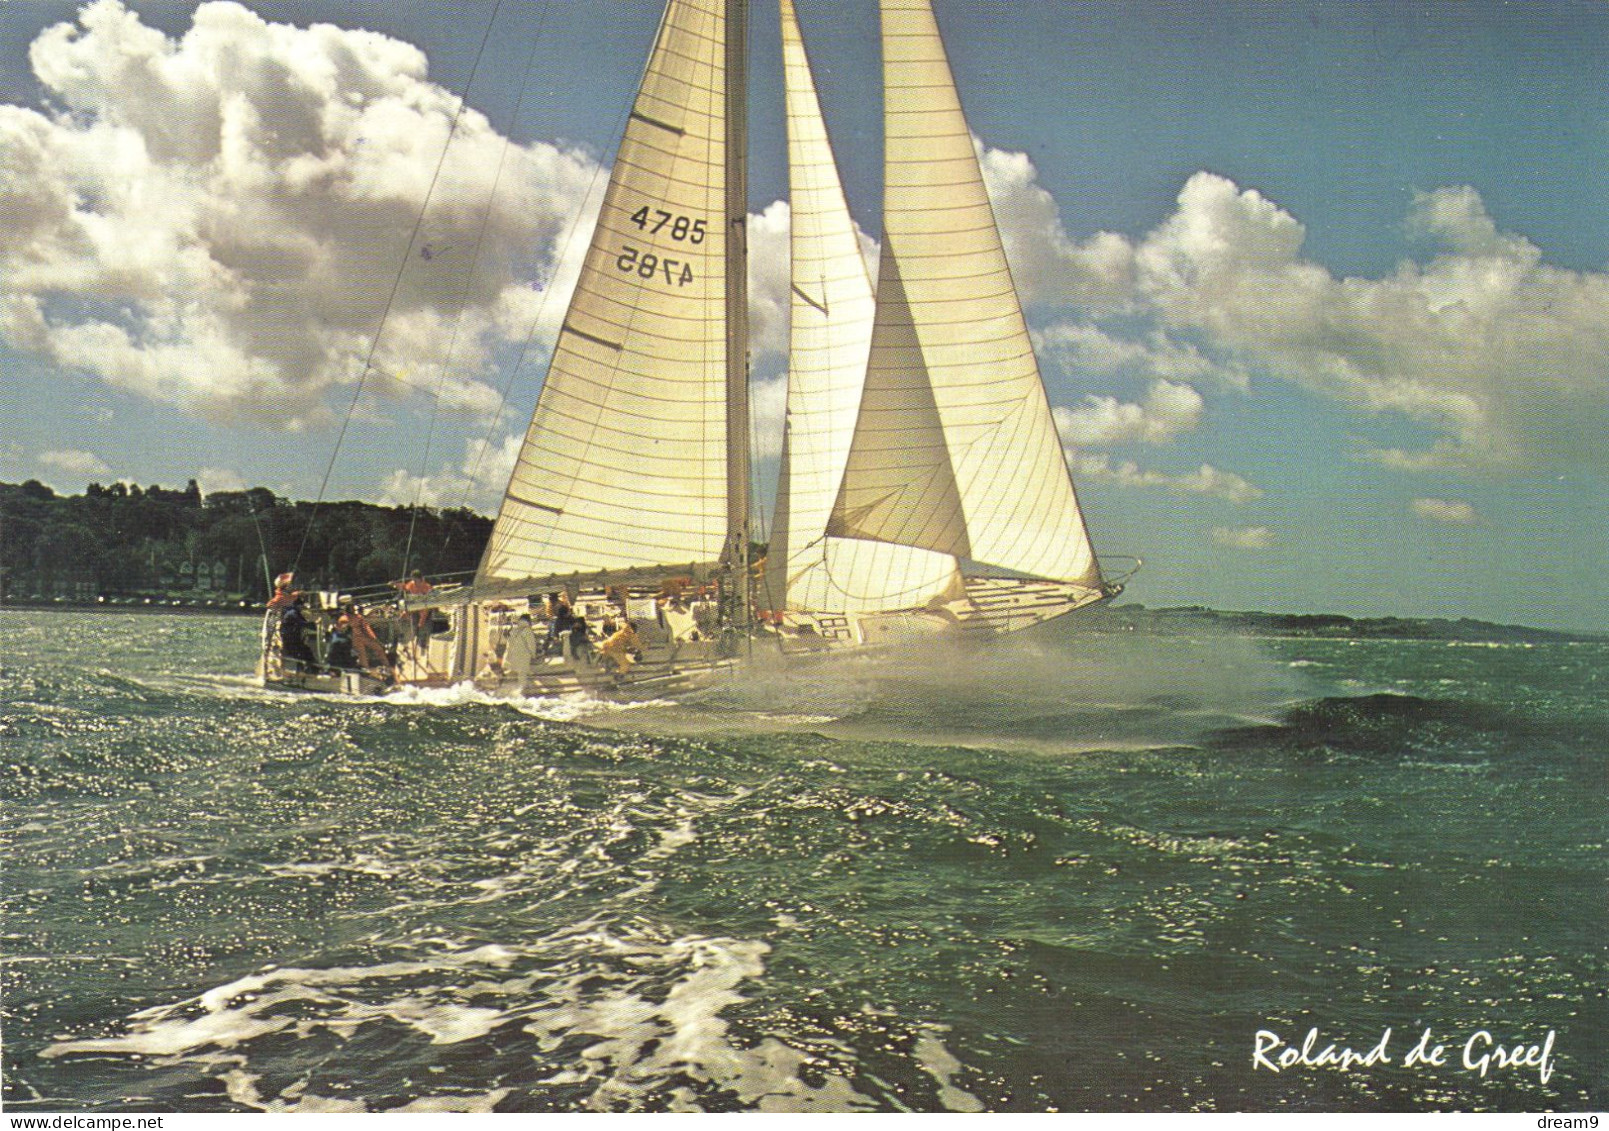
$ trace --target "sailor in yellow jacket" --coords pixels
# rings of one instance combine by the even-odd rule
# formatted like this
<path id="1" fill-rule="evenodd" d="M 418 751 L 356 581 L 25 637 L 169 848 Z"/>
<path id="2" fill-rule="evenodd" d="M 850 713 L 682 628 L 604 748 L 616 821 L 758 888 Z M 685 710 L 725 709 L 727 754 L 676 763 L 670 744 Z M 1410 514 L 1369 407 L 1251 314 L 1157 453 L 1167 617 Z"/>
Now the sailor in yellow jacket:
<path id="1" fill-rule="evenodd" d="M 640 638 L 628 620 L 623 620 L 619 628 L 607 637 L 600 646 L 599 650 L 603 660 L 613 665 L 616 674 L 626 674 L 643 649 Z M 611 626 L 605 625 L 606 630 Z"/>

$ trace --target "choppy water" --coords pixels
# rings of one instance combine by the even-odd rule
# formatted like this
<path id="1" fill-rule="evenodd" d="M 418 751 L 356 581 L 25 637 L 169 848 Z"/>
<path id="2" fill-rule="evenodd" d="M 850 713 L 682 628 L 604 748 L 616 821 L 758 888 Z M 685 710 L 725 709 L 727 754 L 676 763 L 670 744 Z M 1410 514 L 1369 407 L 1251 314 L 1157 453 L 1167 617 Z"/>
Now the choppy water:
<path id="1" fill-rule="evenodd" d="M 625 708 L 578 700 L 500 703 L 460 692 L 395 703 L 296 698 L 252 688 L 249 618 L 0 613 L 0 748 L 4 764 L 4 1098 L 7 1110 L 569 1110 L 1580 1109 L 1606 1106 L 1605 754 L 1609 747 L 1609 646 L 1181 637 L 1063 632 L 980 656 L 935 656 L 903 672 L 847 662 L 792 680 L 772 672 L 686 701 Z M 1251 1056 L 1259 1029 L 1298 1043 L 1310 1027 L 1362 1054 L 1391 1026 L 1387 1064 L 1265 1070 Z M 1484 1028 L 1504 1047 L 1553 1039 L 1548 1068 L 1463 1069 L 1464 1042 Z M 1442 1066 L 1402 1064 L 1424 1027 L 1447 1048 Z"/>

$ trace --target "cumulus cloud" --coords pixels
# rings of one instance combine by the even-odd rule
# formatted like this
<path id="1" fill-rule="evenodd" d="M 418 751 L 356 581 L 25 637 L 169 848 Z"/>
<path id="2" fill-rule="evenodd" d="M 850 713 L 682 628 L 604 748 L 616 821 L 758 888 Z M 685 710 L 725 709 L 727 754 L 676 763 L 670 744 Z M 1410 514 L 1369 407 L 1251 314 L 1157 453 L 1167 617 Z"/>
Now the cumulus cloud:
<path id="1" fill-rule="evenodd" d="M 146 25 L 119 0 L 95 0 L 77 18 L 42 32 L 29 52 L 48 110 L 0 105 L 0 338 L 15 350 L 96 375 L 110 385 L 217 420 L 303 429 L 330 421 L 362 378 L 374 398 L 437 397 L 444 408 L 488 419 L 500 401 L 490 372 L 535 327 L 550 339 L 563 313 L 603 181 L 592 155 L 560 144 L 514 145 L 432 80 L 419 49 L 375 33 L 272 23 L 232 0 L 203 3 L 177 39 Z M 1420 254 L 1379 278 L 1339 277 L 1304 255 L 1305 225 L 1276 202 L 1217 173 L 1197 172 L 1179 191 L 1174 212 L 1148 234 L 1071 237 L 1029 157 L 979 145 L 980 161 L 1023 298 L 1043 311 L 1077 308 L 1038 335 L 1049 356 L 1070 372 L 1119 378 L 1148 390 L 1137 402 L 1097 393 L 1057 414 L 1064 433 L 1084 445 L 1164 441 L 1200 424 L 1208 396 L 1274 377 L 1373 414 L 1403 418 L 1429 429 L 1425 445 L 1368 453 L 1399 470 L 1605 465 L 1609 412 L 1609 273 L 1552 268 L 1525 237 L 1503 230 L 1474 187 L 1450 186 L 1417 195 L 1404 223 Z M 787 205 L 777 202 L 750 219 L 753 337 L 757 355 L 785 350 Z M 1254 498 L 1255 487 L 1216 467 L 1178 477 L 1086 455 L 1094 475 L 1146 487 L 1188 481 L 1205 494 Z M 397 292 L 381 341 L 373 341 L 394 284 Z M 450 135 L 452 147 L 434 190 L 430 181 Z"/>
<path id="2" fill-rule="evenodd" d="M 1084 375 L 1128 375 L 1174 382 L 1206 383 L 1243 391 L 1248 388 L 1250 379 L 1245 367 L 1233 360 L 1221 361 L 1207 357 L 1195 344 L 1178 342 L 1156 329 L 1135 337 L 1122 337 L 1090 323 L 1058 322 L 1035 335 L 1036 350 L 1069 372 Z"/>
<path id="3" fill-rule="evenodd" d="M 790 318 L 790 255 L 791 211 L 787 202 L 776 201 L 758 214 L 748 216 L 748 297 L 750 344 L 752 353 L 785 356 L 788 350 Z"/>
<path id="4" fill-rule="evenodd" d="M 1601 439 L 1609 429 L 1609 273 L 1552 268 L 1525 237 L 1502 230 L 1473 186 L 1450 186 L 1416 194 L 1404 226 L 1423 254 L 1379 278 L 1338 276 L 1302 254 L 1307 227 L 1276 202 L 1219 174 L 1198 171 L 1181 187 L 1172 216 L 1138 239 L 1102 232 L 1080 242 L 1069 237 L 1028 156 L 980 147 L 980 157 L 1022 294 L 1034 302 L 1078 306 L 1084 318 L 1042 330 L 1041 341 L 1064 367 L 1084 373 L 1125 372 L 1155 379 L 1245 388 L 1251 373 L 1287 381 L 1373 415 L 1402 417 L 1430 429 L 1432 440 L 1419 449 L 1383 449 L 1364 454 L 1395 469 L 1523 469 L 1574 464 L 1603 467 L 1609 454 Z M 1101 323 L 1118 315 L 1121 333 Z"/>
<path id="5" fill-rule="evenodd" d="M 983 175 L 1020 294 L 1029 303 L 1074 303 L 1091 310 L 1113 311 L 1131 308 L 1134 285 L 1134 249 L 1128 240 L 1111 233 L 1100 233 L 1080 244 L 1067 235 L 1055 197 L 1038 182 L 1038 172 L 1027 154 L 990 148 L 974 139 Z"/>
<path id="6" fill-rule="evenodd" d="M 1177 474 L 1141 469 L 1134 461 L 1126 460 L 1115 461 L 1108 455 L 1101 453 L 1069 454 L 1069 461 L 1075 476 L 1086 480 L 1111 482 L 1130 487 L 1163 489 L 1178 494 L 1194 494 L 1220 498 L 1239 504 L 1249 502 L 1262 496 L 1263 490 L 1238 475 L 1204 463 L 1193 472 Z"/>
<path id="7" fill-rule="evenodd" d="M 1456 500 L 1446 500 L 1434 498 L 1416 498 L 1411 501 L 1410 508 L 1415 516 L 1433 522 L 1452 525 L 1469 525 L 1475 523 L 1478 517 L 1474 507 L 1468 502 Z"/>
<path id="8" fill-rule="evenodd" d="M 777 378 L 753 383 L 750 390 L 751 428 L 754 435 L 753 456 L 758 459 L 779 458 L 781 454 L 787 398 L 787 379 L 785 374 Z"/>
<path id="9" fill-rule="evenodd" d="M 1233 351 L 1249 365 L 1374 414 L 1397 414 L 1432 428 L 1440 437 L 1424 450 L 1380 450 L 1374 457 L 1399 468 L 1519 468 L 1575 462 L 1604 465 L 1603 435 L 1609 428 L 1609 274 L 1568 271 L 1548 266 L 1528 240 L 1499 231 L 1474 189 L 1456 186 L 1418 195 L 1408 221 L 1409 230 L 1432 242 L 1434 253 L 1426 263 L 1404 262 L 1383 279 L 1339 278 L 1301 255 L 1305 227 L 1271 201 L 1220 176 L 1199 172 L 1183 187 L 1175 215 L 1135 246 L 1136 291 L 1165 324 L 1207 333 L 1217 347 Z"/>
<path id="10" fill-rule="evenodd" d="M 1275 536 L 1270 528 L 1260 525 L 1247 527 L 1214 527 L 1211 533 L 1213 544 L 1222 547 L 1243 550 L 1256 550 L 1268 548 L 1274 544 Z"/>
<path id="11" fill-rule="evenodd" d="M 1079 447 L 1107 447 L 1125 442 L 1166 443 L 1181 433 L 1194 429 L 1200 421 L 1204 405 L 1202 397 L 1191 386 L 1155 381 L 1140 404 L 1120 402 L 1114 398 L 1091 395 L 1076 410 L 1056 405 L 1053 414 L 1058 431 L 1064 443 Z"/>
<path id="12" fill-rule="evenodd" d="M 91 452 L 73 449 L 43 451 L 39 453 L 38 460 L 41 464 L 61 471 L 84 476 L 102 476 L 110 474 L 111 468 L 98 456 Z"/>
<path id="13" fill-rule="evenodd" d="M 523 432 L 506 434 L 498 440 L 472 439 L 465 441 L 465 458 L 457 465 L 448 464 L 423 474 L 407 469 L 394 469 L 379 485 L 380 502 L 388 506 L 467 507 L 493 513 L 500 503 L 503 491 L 512 475 L 524 437 Z"/>
<path id="14" fill-rule="evenodd" d="M 598 180 L 596 162 L 581 151 L 548 144 L 508 145 L 485 119 L 428 79 L 425 57 L 413 46 L 370 32 L 269 23 L 236 2 L 202 3 L 183 37 L 169 38 L 115 0 L 96 0 L 73 23 L 50 27 L 31 45 L 30 60 L 52 110 L 0 106 L 0 282 L 0 335 L 15 349 L 95 374 L 111 385 L 215 419 L 301 427 L 329 419 L 333 393 L 358 381 L 395 284 L 396 295 L 374 358 L 382 371 L 412 374 L 405 383 L 374 381 L 382 396 L 422 386 L 449 408 L 484 415 L 497 400 L 486 380 L 492 350 L 527 335 L 558 268 L 575 215 Z M 433 189 L 430 180 L 450 135 L 452 150 Z"/>
<path id="15" fill-rule="evenodd" d="M 229 492 L 246 490 L 248 485 L 240 473 L 232 469 L 205 467 L 198 471 L 196 477 L 198 486 L 205 496 L 216 492 Z"/>

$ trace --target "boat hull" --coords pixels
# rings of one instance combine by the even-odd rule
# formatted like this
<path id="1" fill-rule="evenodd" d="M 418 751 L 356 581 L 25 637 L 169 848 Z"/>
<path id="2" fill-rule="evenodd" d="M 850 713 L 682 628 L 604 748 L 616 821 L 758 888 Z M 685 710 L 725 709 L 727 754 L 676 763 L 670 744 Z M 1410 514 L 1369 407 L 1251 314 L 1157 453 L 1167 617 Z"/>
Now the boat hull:
<path id="1" fill-rule="evenodd" d="M 926 639 L 938 638 L 983 640 L 1021 631 L 1111 599 L 1121 592 L 1121 586 L 1097 588 L 1071 583 L 1009 578 L 973 577 L 965 579 L 965 598 L 920 608 L 861 614 L 786 612 L 771 629 L 783 654 L 807 653 L 914 645 Z"/>
<path id="2" fill-rule="evenodd" d="M 511 628 L 529 605 L 504 601 L 469 602 L 441 607 L 447 631 L 394 649 L 388 671 L 296 670 L 278 654 L 277 637 L 265 623 L 263 660 L 258 669 L 263 686 L 288 691 L 372 697 L 403 689 L 469 684 L 488 694 L 504 696 L 560 696 L 584 693 L 601 698 L 639 700 L 686 694 L 734 677 L 753 656 L 804 668 L 810 660 L 913 649 L 940 642 L 981 642 L 1025 630 L 1110 599 L 1122 590 L 1118 585 L 1099 589 L 1063 582 L 980 577 L 967 579 L 964 598 L 938 605 L 865 614 L 789 612 L 756 626 L 750 634 L 700 630 L 694 617 L 648 601 L 638 609 L 655 609 L 636 621 L 645 640 L 628 658 L 605 658 L 589 647 L 584 655 L 573 654 L 567 641 L 554 640 L 518 672 L 505 665 Z M 577 607 L 595 608 L 584 594 Z"/>

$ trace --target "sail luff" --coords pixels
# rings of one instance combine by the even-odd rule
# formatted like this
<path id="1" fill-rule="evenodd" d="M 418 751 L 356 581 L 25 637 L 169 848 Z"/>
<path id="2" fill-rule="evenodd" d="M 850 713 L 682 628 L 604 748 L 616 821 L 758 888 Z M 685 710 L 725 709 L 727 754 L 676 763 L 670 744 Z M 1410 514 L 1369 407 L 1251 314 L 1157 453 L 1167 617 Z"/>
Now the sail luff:
<path id="1" fill-rule="evenodd" d="M 726 0 L 670 0 L 630 114 L 578 281 L 554 348 L 553 358 L 477 577 L 483 581 L 717 559 L 730 541 L 728 497 L 728 254 L 726 120 Z"/>
<path id="2" fill-rule="evenodd" d="M 885 142 L 884 241 L 876 321 L 861 413 L 828 533 L 926 547 L 1027 575 L 1099 586 L 1099 573 L 1071 483 L 1002 243 L 933 12 L 927 0 L 881 0 L 884 53 Z"/>

